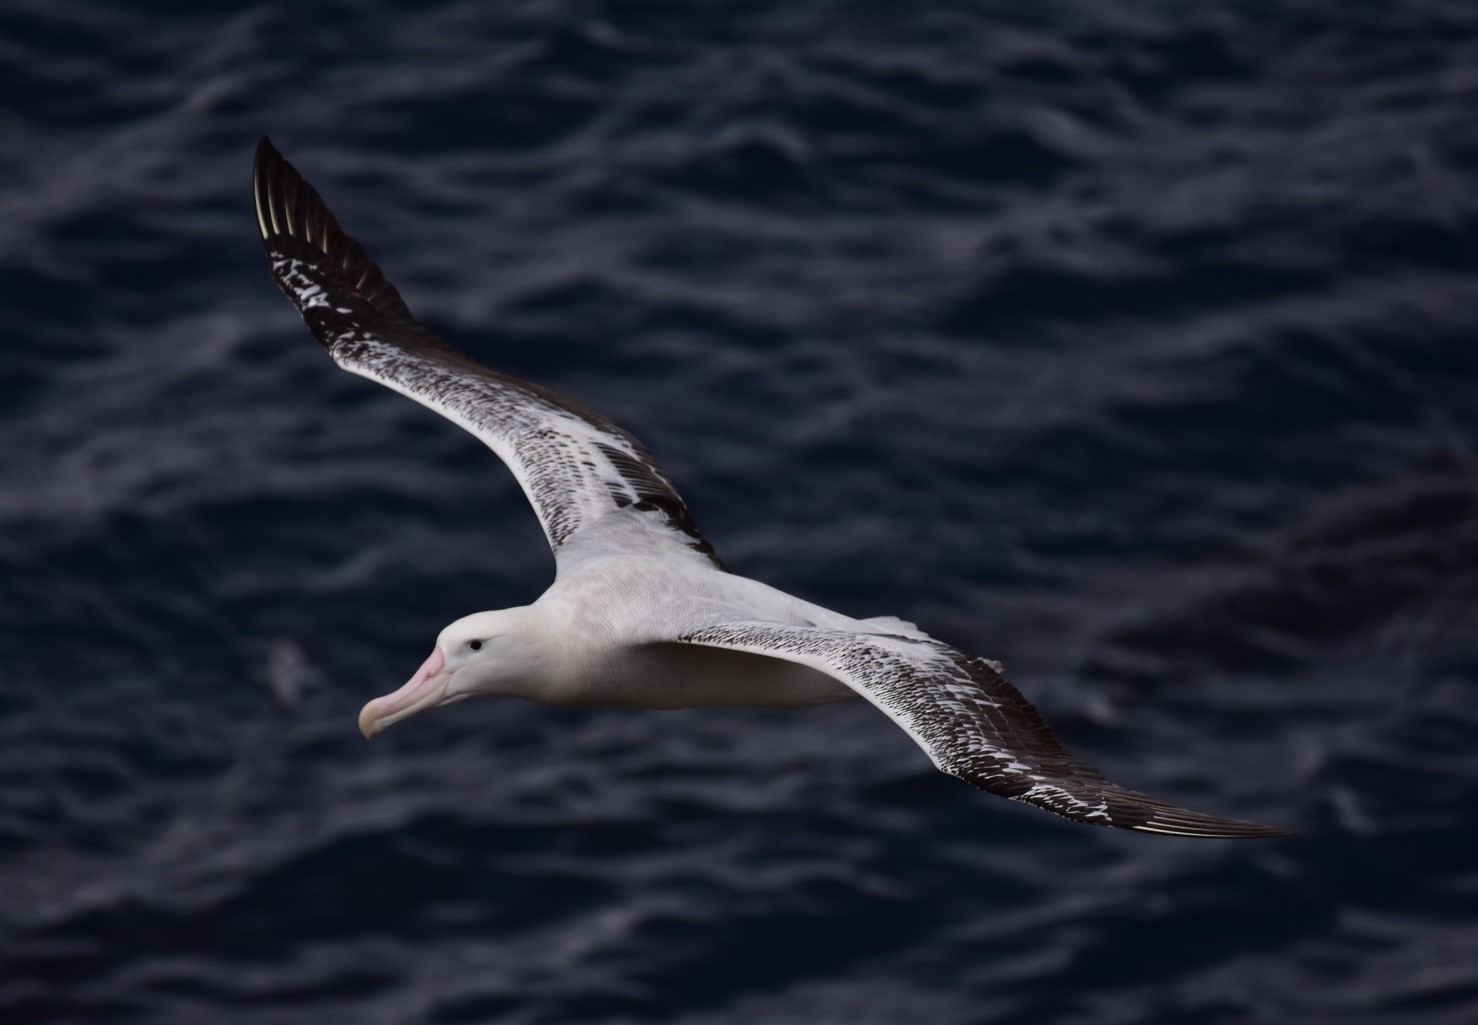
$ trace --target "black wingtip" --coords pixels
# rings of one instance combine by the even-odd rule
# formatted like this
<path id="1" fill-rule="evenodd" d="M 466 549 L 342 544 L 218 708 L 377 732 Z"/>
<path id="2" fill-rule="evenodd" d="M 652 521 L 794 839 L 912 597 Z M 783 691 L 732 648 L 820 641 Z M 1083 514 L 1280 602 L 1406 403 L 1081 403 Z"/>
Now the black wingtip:
<path id="1" fill-rule="evenodd" d="M 270 236 L 269 224 L 266 217 L 263 190 L 263 184 L 266 178 L 265 166 L 275 158 L 280 160 L 280 156 L 267 135 L 262 135 L 259 140 L 256 148 L 253 165 L 253 182 L 254 204 L 261 236 L 264 241 Z"/>
<path id="2" fill-rule="evenodd" d="M 1250 821 L 1220 817 L 1190 810 L 1149 795 L 1109 783 L 1090 768 L 1087 775 L 1060 778 L 1061 785 L 1035 786 L 1005 795 L 1078 822 L 1102 826 L 1109 826 L 1156 835 L 1213 839 L 1256 839 L 1294 836 L 1287 830 Z M 992 787 L 967 775 L 964 780 L 989 791 Z"/>
<path id="3" fill-rule="evenodd" d="M 1160 835 L 1222 839 L 1256 839 L 1286 837 L 1294 835 L 1287 830 L 1250 821 L 1219 817 L 1189 810 L 1140 793 L 1111 786 L 1107 793 L 1107 804 L 1112 823 L 1132 830 Z"/>
<path id="4" fill-rule="evenodd" d="M 1266 839 L 1290 837 L 1297 834 L 1290 831 L 1249 821 L 1222 819 L 1212 819 L 1208 817 L 1204 822 L 1189 824 L 1158 823 L 1154 822 L 1127 826 L 1131 830 L 1159 835 L 1214 839 Z"/>
<path id="5" fill-rule="evenodd" d="M 291 237 L 312 245 L 324 255 L 332 257 L 338 249 L 341 256 L 344 241 L 352 243 L 316 191 L 276 149 L 265 134 L 258 142 L 253 167 L 253 191 L 259 230 L 264 241 L 276 237 Z"/>
<path id="6" fill-rule="evenodd" d="M 398 322 L 414 320 L 400 295 L 355 239 L 348 235 L 312 185 L 283 157 L 264 134 L 257 143 L 253 169 L 253 197 L 259 231 L 270 257 L 287 256 L 312 262 L 316 273 L 324 276 L 324 286 L 366 304 L 374 314 Z M 293 292 L 284 288 L 296 303 Z"/>

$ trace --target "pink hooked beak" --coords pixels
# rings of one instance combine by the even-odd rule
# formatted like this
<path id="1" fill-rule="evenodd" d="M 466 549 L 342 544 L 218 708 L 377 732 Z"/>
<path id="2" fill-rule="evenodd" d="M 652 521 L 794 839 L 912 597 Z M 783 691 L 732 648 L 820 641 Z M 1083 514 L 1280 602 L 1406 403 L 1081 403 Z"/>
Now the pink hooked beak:
<path id="1" fill-rule="evenodd" d="M 452 672 L 445 669 L 445 658 L 437 646 L 428 658 L 407 683 L 392 693 L 375 699 L 366 704 L 360 713 L 358 722 L 360 730 L 367 740 L 393 723 L 444 701 Z"/>

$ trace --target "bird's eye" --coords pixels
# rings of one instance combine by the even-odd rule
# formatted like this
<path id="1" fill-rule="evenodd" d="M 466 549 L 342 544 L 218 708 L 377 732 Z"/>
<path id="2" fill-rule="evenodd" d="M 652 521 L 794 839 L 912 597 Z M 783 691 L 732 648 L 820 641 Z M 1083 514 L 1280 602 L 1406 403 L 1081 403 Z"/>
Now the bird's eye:
<path id="1" fill-rule="evenodd" d="M 476 651 L 481 650 L 483 642 L 480 640 L 473 640 L 468 643 L 469 650 Z"/>

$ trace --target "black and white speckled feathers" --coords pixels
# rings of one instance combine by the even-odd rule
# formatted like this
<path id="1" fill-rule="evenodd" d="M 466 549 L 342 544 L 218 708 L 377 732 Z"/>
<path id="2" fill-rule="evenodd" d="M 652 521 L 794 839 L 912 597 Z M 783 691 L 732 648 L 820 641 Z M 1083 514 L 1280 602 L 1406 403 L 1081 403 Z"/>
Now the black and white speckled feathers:
<path id="1" fill-rule="evenodd" d="M 1245 838 L 1285 835 L 1283 831 L 1256 823 L 1201 814 L 1110 783 L 1092 765 L 1066 752 L 1028 701 L 1003 677 L 999 664 L 971 656 L 933 640 L 744 621 L 699 628 L 679 638 L 684 642 L 776 657 L 806 665 L 840 679 L 887 714 L 921 746 L 939 769 L 993 794 L 1034 805 L 1079 822 L 1180 836 Z"/>
<path id="2" fill-rule="evenodd" d="M 720 569 L 724 567 L 698 528 L 670 480 L 638 440 L 597 413 L 544 387 L 489 369 L 418 324 L 395 289 L 354 239 L 347 235 L 311 185 L 263 137 L 258 146 L 254 170 L 254 190 L 258 223 L 275 280 L 302 314 L 317 340 L 343 368 L 396 390 L 461 425 L 488 445 L 511 469 L 532 504 L 556 557 L 575 536 L 601 522 L 601 548 L 608 552 L 629 544 L 641 550 L 679 549 Z"/>

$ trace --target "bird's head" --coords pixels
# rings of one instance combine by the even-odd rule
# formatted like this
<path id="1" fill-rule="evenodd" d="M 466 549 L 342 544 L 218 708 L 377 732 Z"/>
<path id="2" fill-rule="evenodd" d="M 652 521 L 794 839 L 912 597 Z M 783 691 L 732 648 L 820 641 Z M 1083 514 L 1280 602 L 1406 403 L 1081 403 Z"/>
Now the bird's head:
<path id="1" fill-rule="evenodd" d="M 524 607 L 473 614 L 452 623 L 442 631 L 430 656 L 406 684 L 394 692 L 366 703 L 359 716 L 359 728 L 367 739 L 394 723 L 427 709 L 478 695 L 518 695 L 533 670 L 522 624 L 528 612 Z"/>

